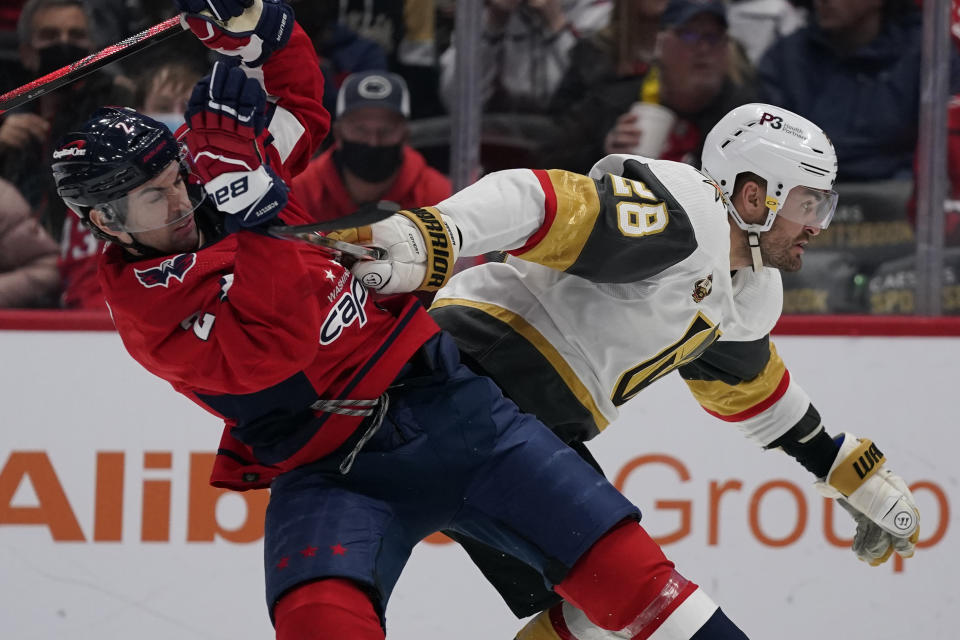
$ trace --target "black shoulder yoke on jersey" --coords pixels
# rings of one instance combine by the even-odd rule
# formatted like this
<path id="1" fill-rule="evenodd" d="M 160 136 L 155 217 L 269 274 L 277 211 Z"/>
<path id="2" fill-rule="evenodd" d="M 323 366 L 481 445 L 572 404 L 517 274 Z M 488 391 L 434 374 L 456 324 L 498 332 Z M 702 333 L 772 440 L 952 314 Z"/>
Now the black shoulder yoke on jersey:
<path id="1" fill-rule="evenodd" d="M 678 370 L 683 378 L 687 380 L 720 381 L 732 385 L 751 380 L 761 373 L 768 363 L 771 354 L 769 334 L 758 340 L 747 342 L 729 342 L 719 341 L 712 344 L 697 360 L 682 366 Z"/>
<path id="2" fill-rule="evenodd" d="M 635 282 L 651 277 L 689 257 L 697 248 L 697 240 L 688 215 L 676 199 L 653 173 L 648 165 L 634 160 L 627 160 L 623 166 L 623 178 L 641 183 L 654 199 L 633 193 L 626 195 L 617 192 L 611 174 L 595 181 L 600 209 L 600 216 L 576 261 L 566 272 L 598 282 L 623 283 Z M 664 228 L 631 234 L 622 223 L 622 217 L 651 215 L 623 209 L 631 203 L 638 203 L 655 211 L 655 207 L 661 203 L 665 206 L 667 218 Z"/>

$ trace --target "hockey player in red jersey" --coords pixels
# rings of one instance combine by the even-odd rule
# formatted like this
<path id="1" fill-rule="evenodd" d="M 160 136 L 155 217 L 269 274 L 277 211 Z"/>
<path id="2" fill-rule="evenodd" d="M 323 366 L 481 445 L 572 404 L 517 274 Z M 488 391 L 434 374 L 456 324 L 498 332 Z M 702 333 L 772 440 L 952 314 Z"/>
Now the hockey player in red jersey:
<path id="1" fill-rule="evenodd" d="M 189 26 L 208 46 L 234 59 L 218 63 L 193 93 L 178 141 L 158 122 L 128 109 L 105 108 L 56 146 L 53 168 L 59 194 L 77 215 L 110 244 L 99 263 L 101 286 L 124 345 L 137 362 L 226 423 L 211 481 L 234 490 L 271 488 L 265 526 L 266 599 L 278 639 L 382 639 L 388 598 L 415 543 L 439 529 L 458 531 L 535 566 L 548 584 L 603 629 L 641 632 L 662 615 L 685 621 L 686 636 L 702 640 L 742 640 L 745 635 L 705 597 L 662 604 L 664 588 L 692 594 L 697 587 L 679 575 L 638 523 L 639 510 L 541 423 L 504 398 L 493 382 L 461 365 L 457 348 L 410 295 L 377 301 L 353 275 L 320 247 L 269 237 L 269 226 L 311 221 L 284 184 L 301 169 L 328 130 L 328 117 L 320 105 L 321 80 L 311 44 L 281 0 L 176 0 Z M 462 238 L 446 217 L 421 210 L 406 215 L 404 247 L 416 251 L 395 274 L 434 289 L 448 278 Z"/>

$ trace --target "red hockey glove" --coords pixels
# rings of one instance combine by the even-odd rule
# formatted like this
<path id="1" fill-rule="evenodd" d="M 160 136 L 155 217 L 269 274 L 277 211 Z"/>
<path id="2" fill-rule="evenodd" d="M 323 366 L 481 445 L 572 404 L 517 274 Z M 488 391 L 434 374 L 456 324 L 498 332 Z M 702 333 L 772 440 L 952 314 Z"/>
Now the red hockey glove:
<path id="1" fill-rule="evenodd" d="M 254 0 L 175 0 L 175 4 L 180 11 L 193 14 L 197 14 L 203 11 L 207 11 L 217 20 L 221 22 L 225 22 L 231 18 L 241 15 L 248 8 L 252 5 Z"/>
<path id="2" fill-rule="evenodd" d="M 191 9 L 180 18 L 184 25 L 192 31 L 205 46 L 222 54 L 239 58 L 249 66 L 260 66 L 275 51 L 286 45 L 294 28 L 294 17 L 292 9 L 281 0 L 177 0 L 179 7 L 205 5 L 202 9 L 209 12 L 200 15 Z M 248 6 L 242 13 L 235 13 L 239 5 Z M 218 15 L 229 14 L 223 19 L 216 19 Z M 218 11 L 212 10 L 215 4 Z"/>
<path id="3" fill-rule="evenodd" d="M 207 193 L 219 210 L 227 214 L 226 224 L 229 230 L 259 225 L 275 217 L 287 203 L 287 187 L 265 162 L 264 142 L 268 134 L 265 128 L 265 91 L 255 79 L 248 78 L 238 66 L 217 61 L 210 76 L 200 81 L 194 89 L 186 113 L 188 129 L 185 138 L 190 160 Z"/>

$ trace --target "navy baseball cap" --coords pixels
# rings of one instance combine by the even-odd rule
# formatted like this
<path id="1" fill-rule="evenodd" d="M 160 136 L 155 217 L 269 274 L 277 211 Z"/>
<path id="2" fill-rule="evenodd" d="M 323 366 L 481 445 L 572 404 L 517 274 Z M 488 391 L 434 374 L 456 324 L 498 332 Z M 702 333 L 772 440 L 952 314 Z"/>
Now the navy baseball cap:
<path id="1" fill-rule="evenodd" d="M 701 13 L 715 15 L 727 26 L 726 12 L 727 8 L 725 0 L 670 0 L 661 17 L 661 24 L 664 28 L 683 24 Z"/>
<path id="2" fill-rule="evenodd" d="M 341 116 L 355 109 L 362 107 L 381 107 L 395 112 L 407 119 L 410 115 L 410 98 L 407 86 L 403 78 L 396 74 L 379 70 L 351 73 L 344 81 L 338 93 L 336 107 L 336 116 Z"/>

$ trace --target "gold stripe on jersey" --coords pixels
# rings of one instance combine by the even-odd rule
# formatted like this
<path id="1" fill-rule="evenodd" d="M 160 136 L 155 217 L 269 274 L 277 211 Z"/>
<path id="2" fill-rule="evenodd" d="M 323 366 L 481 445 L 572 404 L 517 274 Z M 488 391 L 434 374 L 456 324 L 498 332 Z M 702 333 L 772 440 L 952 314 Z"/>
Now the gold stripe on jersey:
<path id="1" fill-rule="evenodd" d="M 598 429 L 602 431 L 609 423 L 598 407 L 589 391 L 563 357 L 549 341 L 534 327 L 518 314 L 493 304 L 471 300 L 454 298 L 444 298 L 434 302 L 431 309 L 457 305 L 477 309 L 493 317 L 507 325 L 514 331 L 525 339 L 545 358 L 581 404 L 590 412 Z"/>
<path id="2" fill-rule="evenodd" d="M 719 329 L 703 312 L 698 312 L 688 326 L 679 340 L 666 347 L 654 356 L 621 374 L 611 398 L 614 405 L 621 406 L 649 385 L 675 369 L 696 359 L 722 334 Z"/>
<path id="3" fill-rule="evenodd" d="M 770 356 L 765 367 L 755 378 L 733 385 L 717 380 L 708 381 L 698 380 L 685 380 L 698 402 L 708 411 L 721 417 L 739 414 L 763 403 L 777 390 L 786 371 L 785 364 L 779 356 L 773 343 L 769 342 Z"/>
<path id="4" fill-rule="evenodd" d="M 576 262 L 593 230 L 600 212 L 600 203 L 595 182 L 589 177 L 561 170 L 550 170 L 545 172 L 548 176 L 556 196 L 556 209 L 555 218 L 543 238 L 529 250 L 522 253 L 513 252 L 517 257 L 561 271 L 565 271 Z"/>

